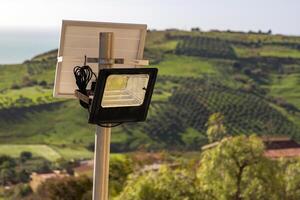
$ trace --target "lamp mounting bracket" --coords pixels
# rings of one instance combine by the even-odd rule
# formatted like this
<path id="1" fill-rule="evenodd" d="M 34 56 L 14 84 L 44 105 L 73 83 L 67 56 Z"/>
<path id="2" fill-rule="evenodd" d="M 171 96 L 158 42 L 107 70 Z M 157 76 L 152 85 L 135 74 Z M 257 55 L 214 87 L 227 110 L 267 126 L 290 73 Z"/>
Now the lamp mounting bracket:
<path id="1" fill-rule="evenodd" d="M 86 94 L 84 94 L 78 90 L 75 90 L 75 96 L 80 100 L 86 103 L 87 104 L 91 105 L 91 103 L 92 99 L 90 98 L 88 97 L 93 94 L 93 91 L 91 90 L 87 90 L 87 94 L 88 92 L 87 96 Z"/>
<path id="2" fill-rule="evenodd" d="M 84 56 L 84 59 L 80 58 L 81 57 L 65 56 L 61 56 L 57 58 L 58 63 L 65 61 L 76 62 L 81 62 L 85 65 L 88 63 L 96 63 L 102 65 L 108 65 L 121 64 L 139 66 L 148 66 L 149 64 L 149 60 L 130 59 L 118 58 L 106 59 L 108 58 L 100 58 L 100 62 L 99 63 L 99 58 L 92 57 L 88 57 Z"/>
<path id="3" fill-rule="evenodd" d="M 95 58 L 87 57 L 86 60 L 87 63 L 97 63 L 101 65 L 106 65 L 123 64 L 131 65 L 142 66 L 147 66 L 149 65 L 149 61 L 148 60 L 144 60 L 132 59 L 132 60 L 121 58 L 114 58 L 110 59 L 100 58 L 100 61 L 99 58 Z"/>

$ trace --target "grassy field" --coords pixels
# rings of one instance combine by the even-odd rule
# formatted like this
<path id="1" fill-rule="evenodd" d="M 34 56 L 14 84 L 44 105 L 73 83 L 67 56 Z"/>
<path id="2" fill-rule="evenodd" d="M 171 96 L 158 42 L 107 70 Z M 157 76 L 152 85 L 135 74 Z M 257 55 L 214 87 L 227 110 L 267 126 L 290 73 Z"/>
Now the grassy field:
<path id="1" fill-rule="evenodd" d="M 285 57 L 296 58 L 300 58 L 300 51 L 298 50 L 284 47 L 276 46 L 264 46 L 264 47 L 260 49 L 259 55 L 265 57 L 271 57 L 269 56 L 278 57 Z"/>
<path id="2" fill-rule="evenodd" d="M 168 52 L 175 50 L 178 43 L 178 41 L 174 40 L 170 41 L 160 43 L 156 43 L 151 46 L 151 48 L 160 50 L 165 51 L 170 51 Z"/>
<path id="3" fill-rule="evenodd" d="M 166 55 L 165 57 L 165 61 L 162 62 L 157 65 L 152 66 L 157 67 L 159 70 L 159 75 L 167 75 L 184 76 L 188 76 L 193 77 L 198 76 L 201 74 L 216 74 L 219 72 L 218 71 L 212 62 L 205 59 L 198 58 L 194 57 L 182 56 L 170 55 Z"/>
<path id="4" fill-rule="evenodd" d="M 0 77 L 0 91 L 4 89 L 10 88 L 14 83 L 19 83 L 21 82 L 24 75 L 25 74 L 27 73 L 27 69 L 21 64 L 17 64 L 19 65 L 0 65 L 0 72 L 1 70 Z"/>
<path id="5" fill-rule="evenodd" d="M 42 157 L 50 161 L 54 161 L 59 159 L 63 157 L 55 150 L 49 146 L 47 145 L 24 145 L 14 144 L 10 144 L 4 145 L 6 144 L 1 144 L 0 147 L 0 155 L 7 155 L 13 157 L 19 157 L 21 152 L 25 151 L 32 152 L 34 156 L 37 156 Z"/>
<path id="6" fill-rule="evenodd" d="M 52 150 L 53 149 L 58 152 L 61 157 L 68 160 L 73 159 L 92 159 L 93 157 L 93 153 L 89 151 L 85 148 L 81 147 L 72 147 L 70 146 L 66 147 L 62 147 L 52 146 Z"/>
<path id="7" fill-rule="evenodd" d="M 53 93 L 52 89 L 45 88 L 38 86 L 33 86 L 31 87 L 26 87 L 18 89 L 10 90 L 3 91 L 0 95 L 0 106 L 1 104 L 2 108 L 17 107 L 36 105 L 43 103 L 50 103 L 56 101 L 61 101 L 61 99 L 53 99 L 52 94 Z"/>
<path id="8" fill-rule="evenodd" d="M 69 160 L 72 159 L 90 159 L 93 157 L 93 153 L 82 147 L 76 147 L 68 146 L 68 147 L 45 145 L 35 144 L 31 145 L 9 144 L 1 144 L 0 147 L 0 155 L 7 155 L 13 157 L 19 157 L 21 152 L 25 151 L 32 152 L 34 157 L 35 156 L 42 157 L 50 161 L 55 161 L 62 158 Z"/>
<path id="9" fill-rule="evenodd" d="M 234 49 L 238 57 L 275 57 L 288 58 L 286 57 L 295 58 L 300 58 L 300 51 L 295 49 L 285 47 L 281 46 L 275 46 L 267 45 L 262 47 L 256 48 L 250 48 L 239 46 L 235 46 Z"/>
<path id="10" fill-rule="evenodd" d="M 299 88 L 300 82 L 300 74 L 296 73 L 294 74 L 285 75 L 279 76 L 272 76 L 272 83 L 269 88 L 270 90 L 270 94 L 273 96 L 280 97 L 285 99 L 289 102 L 295 105 L 299 108 L 300 108 L 300 86 Z"/>

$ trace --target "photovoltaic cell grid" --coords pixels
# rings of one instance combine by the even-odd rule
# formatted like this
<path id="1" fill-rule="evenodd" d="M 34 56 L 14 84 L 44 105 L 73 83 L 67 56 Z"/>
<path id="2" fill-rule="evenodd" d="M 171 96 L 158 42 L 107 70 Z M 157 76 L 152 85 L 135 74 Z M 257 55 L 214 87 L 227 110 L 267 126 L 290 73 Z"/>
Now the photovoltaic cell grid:
<path id="1" fill-rule="evenodd" d="M 140 24 L 131 24 L 111 23 L 95 22 L 73 21 L 69 21 L 63 20 L 62 26 L 60 44 L 58 55 L 58 60 L 56 68 L 56 74 L 54 90 L 54 97 L 75 98 L 74 92 L 77 88 L 73 72 L 73 68 L 76 66 L 82 66 L 84 63 L 84 56 L 92 58 L 98 58 L 99 54 L 99 36 L 100 32 L 113 32 L 114 36 L 113 49 L 113 58 L 124 58 L 130 60 L 143 59 L 143 55 L 147 26 Z M 98 71 L 98 63 L 87 63 L 97 75 Z M 126 68 L 135 67 L 134 65 L 124 64 L 121 65 L 117 64 L 112 66 L 115 68 Z"/>

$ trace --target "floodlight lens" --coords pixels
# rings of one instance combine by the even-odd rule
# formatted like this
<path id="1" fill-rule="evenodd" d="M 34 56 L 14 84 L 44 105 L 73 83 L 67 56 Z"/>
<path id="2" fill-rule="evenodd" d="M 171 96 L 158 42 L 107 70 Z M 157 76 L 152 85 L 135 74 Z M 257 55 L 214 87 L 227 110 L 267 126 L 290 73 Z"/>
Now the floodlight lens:
<path id="1" fill-rule="evenodd" d="M 105 108 L 110 107 L 120 107 L 139 106 L 143 104 L 149 80 L 149 74 L 123 74 L 121 75 L 109 75 L 106 80 L 104 92 L 103 97 L 101 102 L 101 106 Z"/>

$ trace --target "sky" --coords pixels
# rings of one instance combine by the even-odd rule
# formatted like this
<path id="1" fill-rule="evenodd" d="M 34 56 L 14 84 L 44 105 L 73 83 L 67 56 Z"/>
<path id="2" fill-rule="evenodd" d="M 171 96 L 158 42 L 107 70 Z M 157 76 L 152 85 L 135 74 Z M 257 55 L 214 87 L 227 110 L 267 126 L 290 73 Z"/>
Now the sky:
<path id="1" fill-rule="evenodd" d="M 59 29 L 62 19 L 120 22 L 143 23 L 148 24 L 149 28 L 156 29 L 175 28 L 188 29 L 192 27 L 199 27 L 204 30 L 215 29 L 228 30 L 261 30 L 265 31 L 270 29 L 276 33 L 300 35 L 300 28 L 299 24 L 300 14 L 300 0 L 190 0 L 1 0 L 0 29 L 9 28 L 23 28 L 24 30 L 37 28 L 50 29 Z"/>
<path id="2" fill-rule="evenodd" d="M 290 35 L 300 35 L 300 27 L 299 23 L 300 15 L 300 0 L 188 0 L 1 0 L 0 5 L 1 10 L 0 15 L 0 64 L 18 63 L 30 58 L 38 54 L 58 47 L 61 24 L 62 19 L 75 20 L 82 20 L 108 22 L 140 23 L 147 24 L 149 29 L 156 29 L 160 30 L 168 28 L 176 28 L 188 30 L 195 26 L 205 31 L 213 29 L 224 30 L 247 31 L 251 30 L 256 31 L 260 30 L 265 31 L 272 30 L 273 33 L 278 33 Z"/>

